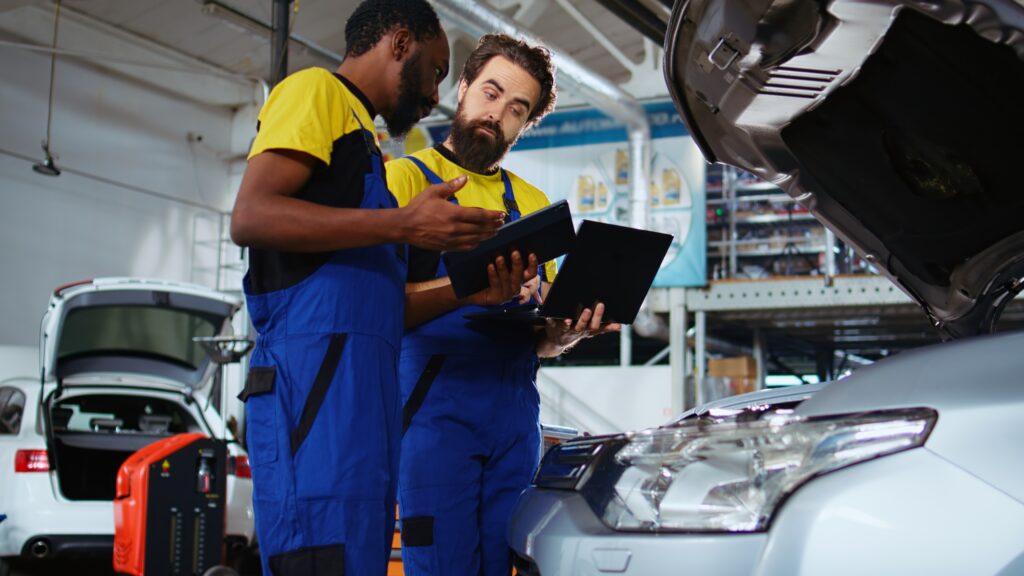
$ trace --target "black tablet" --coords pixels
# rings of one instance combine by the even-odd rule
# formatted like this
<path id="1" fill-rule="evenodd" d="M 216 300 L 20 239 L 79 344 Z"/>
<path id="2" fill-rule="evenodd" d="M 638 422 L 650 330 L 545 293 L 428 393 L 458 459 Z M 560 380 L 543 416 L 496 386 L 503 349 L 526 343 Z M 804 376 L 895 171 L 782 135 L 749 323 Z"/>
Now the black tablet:
<path id="1" fill-rule="evenodd" d="M 475 249 L 468 251 L 450 251 L 441 253 L 444 264 L 457 297 L 463 298 L 488 287 L 487 265 L 493 262 L 501 254 L 509 261 L 512 251 L 518 250 L 525 259 L 529 253 L 536 254 L 539 265 L 569 252 L 575 239 L 575 233 L 567 200 L 561 200 L 501 227 L 496 236 L 483 242 Z"/>
<path id="2" fill-rule="evenodd" d="M 597 301 L 605 304 L 604 321 L 632 324 L 652 284 L 673 239 L 673 235 L 594 221 L 584 220 L 580 226 L 573 250 L 564 260 L 556 278 L 546 297 L 542 309 L 544 316 L 556 318 L 576 318 L 583 308 L 592 308 Z"/>

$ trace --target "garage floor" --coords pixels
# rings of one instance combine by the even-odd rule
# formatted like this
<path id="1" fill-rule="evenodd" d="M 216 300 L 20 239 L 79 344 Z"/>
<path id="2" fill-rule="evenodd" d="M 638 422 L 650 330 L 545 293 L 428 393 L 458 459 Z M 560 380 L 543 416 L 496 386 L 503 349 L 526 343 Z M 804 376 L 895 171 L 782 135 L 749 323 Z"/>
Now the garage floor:
<path id="1" fill-rule="evenodd" d="M 63 561 L 52 561 L 43 563 L 12 560 L 12 567 L 11 576 L 60 576 L 70 574 L 88 574 L 92 576 L 111 576 L 115 575 L 109 558 L 98 559 Z"/>

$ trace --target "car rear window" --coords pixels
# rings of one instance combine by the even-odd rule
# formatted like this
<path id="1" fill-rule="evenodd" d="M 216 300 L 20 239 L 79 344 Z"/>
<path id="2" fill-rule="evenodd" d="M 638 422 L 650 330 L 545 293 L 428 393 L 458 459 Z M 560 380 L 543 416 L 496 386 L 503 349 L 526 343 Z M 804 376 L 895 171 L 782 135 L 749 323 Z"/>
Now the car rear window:
<path id="1" fill-rule="evenodd" d="M 213 317 L 177 309 L 134 305 L 87 306 L 71 310 L 65 319 L 61 332 L 58 356 L 60 360 L 91 354 L 114 354 L 149 358 L 176 363 L 190 369 L 197 369 L 206 357 L 204 350 L 192 338 L 213 336 L 220 330 Z"/>
<path id="2" fill-rule="evenodd" d="M 19 388 L 9 387 L 0 387 L 0 435 L 15 435 L 19 433 L 23 413 L 25 405 L 25 395 Z"/>
<path id="3" fill-rule="evenodd" d="M 151 397 L 123 395 L 88 395 L 65 398 L 51 409 L 51 421 L 55 432 L 96 432 L 101 433 L 167 435 L 201 430 L 184 406 L 174 401 Z"/>

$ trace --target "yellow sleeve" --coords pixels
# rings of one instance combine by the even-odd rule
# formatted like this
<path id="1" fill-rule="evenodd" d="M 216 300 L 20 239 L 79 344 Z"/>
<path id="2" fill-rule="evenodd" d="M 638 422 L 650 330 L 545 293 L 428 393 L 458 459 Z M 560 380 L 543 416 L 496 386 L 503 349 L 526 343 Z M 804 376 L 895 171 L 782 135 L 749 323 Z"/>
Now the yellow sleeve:
<path id="1" fill-rule="evenodd" d="M 385 168 L 388 188 L 397 200 L 399 207 L 404 207 L 416 196 L 430 184 L 422 173 L 409 159 L 399 158 L 386 163 Z"/>
<path id="2" fill-rule="evenodd" d="M 345 116 L 350 113 L 349 105 L 336 84 L 338 80 L 325 70 L 312 68 L 292 74 L 274 88 L 259 114 L 259 129 L 249 154 L 248 159 L 270 149 L 289 149 L 309 154 L 329 165 L 334 141 L 343 135 Z"/>

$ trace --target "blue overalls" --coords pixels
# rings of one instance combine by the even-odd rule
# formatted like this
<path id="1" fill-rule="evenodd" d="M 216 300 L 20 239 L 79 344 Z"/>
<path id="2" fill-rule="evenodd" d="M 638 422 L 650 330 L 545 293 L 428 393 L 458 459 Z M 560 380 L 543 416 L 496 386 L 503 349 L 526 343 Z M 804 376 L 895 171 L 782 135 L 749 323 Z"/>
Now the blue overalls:
<path id="1" fill-rule="evenodd" d="M 533 326 L 477 323 L 465 320 L 462 315 L 486 308 L 470 306 L 459 308 L 406 332 L 402 345 L 400 376 L 403 405 L 403 431 L 399 486 L 403 565 L 408 575 L 510 575 L 511 553 L 506 541 L 506 526 L 517 497 L 528 486 L 540 456 L 539 397 L 536 385 L 538 364 Z M 509 176 L 502 170 L 506 206 L 513 220 L 519 217 Z M 433 185 L 442 180 L 415 158 L 409 157 Z M 441 261 L 436 277 L 447 276 Z"/>
<path id="2" fill-rule="evenodd" d="M 269 293 L 251 294 L 249 275 L 245 282 L 248 308 L 258 336 L 251 360 L 248 381 L 240 398 L 246 402 L 247 444 L 253 477 L 255 520 L 264 574 L 309 574 L 382 575 L 386 572 L 393 533 L 401 423 L 397 367 L 403 327 L 406 245 L 379 245 L 338 251 L 321 268 L 295 286 Z M 380 152 L 370 131 L 361 129 L 371 156 L 372 172 L 365 175 L 362 209 L 397 208 L 397 202 L 386 187 Z"/>

